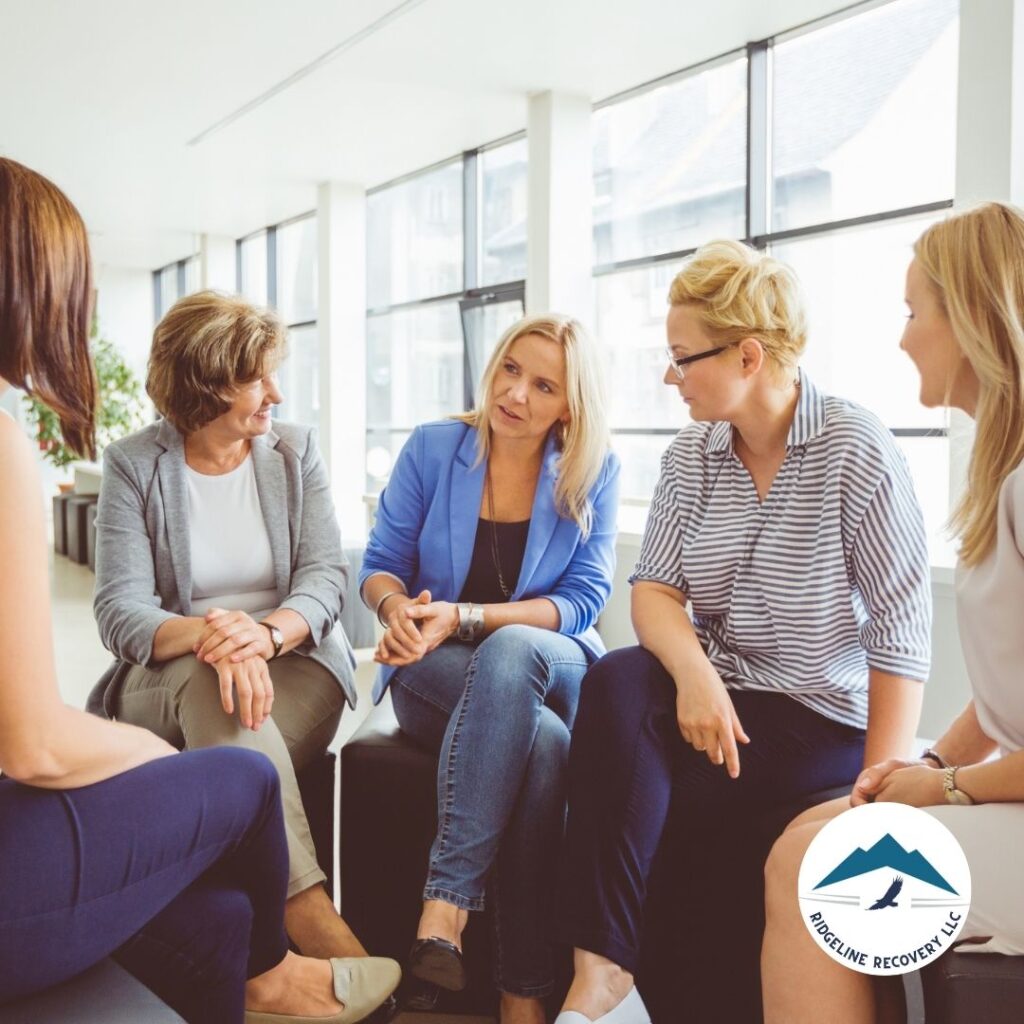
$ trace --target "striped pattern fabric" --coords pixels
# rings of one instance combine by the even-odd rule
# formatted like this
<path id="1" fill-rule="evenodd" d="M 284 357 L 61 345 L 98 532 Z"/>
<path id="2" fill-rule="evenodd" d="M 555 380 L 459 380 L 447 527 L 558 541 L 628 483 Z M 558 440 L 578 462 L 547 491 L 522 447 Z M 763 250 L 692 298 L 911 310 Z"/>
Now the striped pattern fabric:
<path id="1" fill-rule="evenodd" d="M 867 725 L 868 668 L 922 681 L 927 678 L 930 660 L 931 588 L 925 529 L 906 462 L 890 433 L 873 414 L 851 402 L 821 394 L 801 370 L 801 390 L 784 461 L 763 503 L 759 501 L 751 476 L 733 451 L 731 423 L 694 423 L 679 433 L 664 454 L 639 560 L 629 581 L 653 580 L 681 590 L 689 598 L 693 623 L 702 646 L 728 688 L 784 692 L 831 719 L 864 729 Z"/>

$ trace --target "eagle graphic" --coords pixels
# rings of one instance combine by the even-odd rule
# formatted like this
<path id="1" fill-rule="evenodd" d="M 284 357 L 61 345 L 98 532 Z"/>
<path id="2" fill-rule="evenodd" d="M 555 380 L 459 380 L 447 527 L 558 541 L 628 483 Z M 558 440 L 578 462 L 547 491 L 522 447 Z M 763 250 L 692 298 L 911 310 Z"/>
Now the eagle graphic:
<path id="1" fill-rule="evenodd" d="M 898 896 L 903 886 L 903 877 L 896 876 L 882 897 L 871 906 L 865 909 L 872 910 L 877 910 L 889 907 L 897 907 L 896 897 Z"/>

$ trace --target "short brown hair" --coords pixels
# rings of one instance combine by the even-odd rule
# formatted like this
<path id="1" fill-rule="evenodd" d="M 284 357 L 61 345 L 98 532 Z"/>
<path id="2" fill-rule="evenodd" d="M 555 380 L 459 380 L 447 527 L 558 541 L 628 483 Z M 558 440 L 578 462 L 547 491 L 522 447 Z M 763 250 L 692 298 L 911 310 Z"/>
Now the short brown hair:
<path id="1" fill-rule="evenodd" d="M 146 388 L 158 411 L 186 435 L 199 429 L 230 409 L 232 392 L 240 385 L 259 379 L 278 366 L 285 353 L 286 329 L 278 315 L 271 310 L 254 306 L 240 297 L 208 290 L 193 294 L 175 303 L 156 327 L 149 359 Z"/>
<path id="2" fill-rule="evenodd" d="M 92 302 L 92 275 L 86 228 L 76 208 L 52 182 L 17 162 L 0 157 L 0 377 L 40 399 L 58 415 L 65 443 L 79 454 L 94 458 L 97 390 L 88 341 Z"/>

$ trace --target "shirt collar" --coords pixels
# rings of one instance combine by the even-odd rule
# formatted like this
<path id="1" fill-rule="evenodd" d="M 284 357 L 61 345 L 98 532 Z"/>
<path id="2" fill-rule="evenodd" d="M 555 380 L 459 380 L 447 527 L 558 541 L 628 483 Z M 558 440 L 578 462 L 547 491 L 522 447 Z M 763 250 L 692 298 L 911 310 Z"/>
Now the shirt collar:
<path id="1" fill-rule="evenodd" d="M 823 432 L 826 424 L 826 404 L 825 399 L 801 367 L 798 371 L 800 390 L 797 406 L 787 439 L 787 448 L 805 445 Z M 727 421 L 717 421 L 711 425 L 705 444 L 705 454 L 731 454 L 733 450 L 733 438 L 732 425 Z"/>

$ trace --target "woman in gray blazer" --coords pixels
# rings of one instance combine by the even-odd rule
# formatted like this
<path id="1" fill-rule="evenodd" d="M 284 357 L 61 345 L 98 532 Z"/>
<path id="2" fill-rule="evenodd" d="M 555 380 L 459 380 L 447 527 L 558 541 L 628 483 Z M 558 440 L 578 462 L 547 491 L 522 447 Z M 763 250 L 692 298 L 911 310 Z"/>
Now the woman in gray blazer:
<path id="1" fill-rule="evenodd" d="M 97 522 L 97 577 L 94 606 L 102 642 L 116 657 L 103 703 L 110 716 L 151 729 L 177 747 L 244 746 L 267 754 L 280 774 L 290 865 L 285 927 L 301 952 L 322 956 L 365 955 L 364 949 L 336 912 L 325 891 L 294 773 L 323 753 L 336 732 L 345 701 L 355 706 L 353 651 L 338 623 L 348 575 L 325 469 L 310 428 L 271 421 L 271 408 L 281 400 L 274 372 L 284 355 L 285 329 L 278 316 L 239 299 L 208 291 L 178 301 L 155 329 L 146 387 L 163 419 L 106 448 Z"/>

